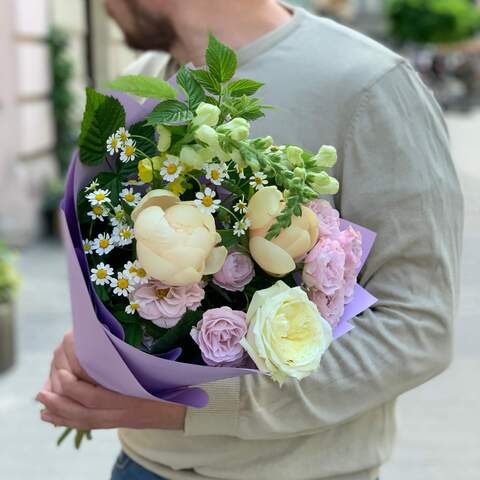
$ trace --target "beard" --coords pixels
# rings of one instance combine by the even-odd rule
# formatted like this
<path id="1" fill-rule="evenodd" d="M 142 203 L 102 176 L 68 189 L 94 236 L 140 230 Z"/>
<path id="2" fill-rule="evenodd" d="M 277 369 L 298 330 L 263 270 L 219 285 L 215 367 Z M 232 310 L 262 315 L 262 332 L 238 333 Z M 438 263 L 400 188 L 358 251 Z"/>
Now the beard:
<path id="1" fill-rule="evenodd" d="M 177 40 L 177 35 L 174 27 L 170 19 L 163 15 L 159 14 L 153 14 L 147 11 L 143 8 L 135 1 L 130 1 L 129 5 L 131 13 L 131 22 L 129 22 L 128 28 L 123 28 L 126 43 L 133 49 L 142 50 L 159 50 L 167 52 L 171 52 L 172 49 Z"/>

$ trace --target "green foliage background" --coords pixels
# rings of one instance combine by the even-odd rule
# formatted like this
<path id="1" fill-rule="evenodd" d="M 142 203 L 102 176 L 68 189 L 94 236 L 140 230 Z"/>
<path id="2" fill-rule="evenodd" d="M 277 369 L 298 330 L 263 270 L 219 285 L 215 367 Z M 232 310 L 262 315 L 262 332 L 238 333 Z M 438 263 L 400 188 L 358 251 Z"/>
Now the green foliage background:
<path id="1" fill-rule="evenodd" d="M 473 35 L 480 27 L 480 10 L 467 0 L 389 0 L 387 4 L 387 10 L 392 35 L 398 40 L 402 42 L 433 43 L 448 43 L 465 40 Z"/>

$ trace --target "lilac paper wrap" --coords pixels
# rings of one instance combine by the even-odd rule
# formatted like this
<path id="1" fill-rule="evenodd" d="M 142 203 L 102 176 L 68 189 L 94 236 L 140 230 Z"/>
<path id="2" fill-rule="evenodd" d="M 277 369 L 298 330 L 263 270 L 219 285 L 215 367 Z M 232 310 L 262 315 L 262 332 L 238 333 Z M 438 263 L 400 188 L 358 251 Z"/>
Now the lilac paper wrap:
<path id="1" fill-rule="evenodd" d="M 162 400 L 200 408 L 208 404 L 208 396 L 204 390 L 191 386 L 249 374 L 258 374 L 258 370 L 226 367 L 211 367 L 176 362 L 181 350 L 175 349 L 163 355 L 150 355 L 135 348 L 124 342 L 124 335 L 121 325 L 100 300 L 90 282 L 88 265 L 82 245 L 81 233 L 76 211 L 76 200 L 79 191 L 99 172 L 108 170 L 106 163 L 96 167 L 89 167 L 81 164 L 78 153 L 74 153 L 68 174 L 64 198 L 62 202 L 61 227 L 67 256 L 76 352 L 82 366 L 93 379 L 104 387 L 123 394 L 153 400 Z M 354 299 L 346 309 L 341 321 L 334 333 L 335 339 L 353 328 L 347 321 L 373 304 L 375 299 L 357 284 Z M 142 106 L 129 96 L 114 92 L 113 96 L 119 99 L 125 108 L 127 115 L 127 125 L 137 122 L 146 116 L 157 102 L 147 101 Z M 374 234 L 362 231 L 364 238 L 364 254 L 363 263 L 373 242 Z M 366 237 L 371 244 L 365 252 L 365 241 Z"/>

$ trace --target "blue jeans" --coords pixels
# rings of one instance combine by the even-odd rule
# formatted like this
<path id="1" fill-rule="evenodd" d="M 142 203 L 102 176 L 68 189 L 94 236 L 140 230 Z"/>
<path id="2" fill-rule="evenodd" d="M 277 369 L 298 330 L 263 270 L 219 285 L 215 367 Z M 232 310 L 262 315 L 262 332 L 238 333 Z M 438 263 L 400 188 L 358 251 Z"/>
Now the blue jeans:
<path id="1" fill-rule="evenodd" d="M 161 477 L 145 469 L 141 466 L 135 462 L 123 452 L 119 456 L 113 468 L 112 473 L 111 480 L 167 480 Z"/>

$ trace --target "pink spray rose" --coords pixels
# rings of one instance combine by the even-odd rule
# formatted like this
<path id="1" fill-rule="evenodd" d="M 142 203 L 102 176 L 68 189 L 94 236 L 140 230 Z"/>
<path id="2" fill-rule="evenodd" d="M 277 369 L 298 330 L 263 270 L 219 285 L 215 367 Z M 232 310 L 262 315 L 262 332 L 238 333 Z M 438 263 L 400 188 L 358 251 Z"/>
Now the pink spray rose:
<path id="1" fill-rule="evenodd" d="M 345 295 L 345 304 L 350 303 L 353 299 L 354 288 L 357 281 L 358 267 L 359 269 L 362 252 L 362 240 L 361 233 L 355 230 L 350 225 L 348 228 L 340 233 L 338 239 L 345 253 L 345 267 L 344 271 Z"/>
<path id="2" fill-rule="evenodd" d="M 217 285 L 229 291 L 243 291 L 244 287 L 254 278 L 254 265 L 252 259 L 247 255 L 236 251 L 229 253 L 221 269 L 213 277 L 213 282 Z"/>
<path id="3" fill-rule="evenodd" d="M 321 290 L 311 289 L 308 293 L 309 298 L 316 304 L 319 311 L 322 316 L 333 328 L 337 326 L 344 311 L 344 289 L 340 288 L 332 295 L 325 295 Z"/>
<path id="4" fill-rule="evenodd" d="M 233 310 L 229 307 L 223 307 L 208 310 L 204 313 L 202 319 L 191 332 L 191 336 L 199 346 L 205 363 L 210 366 L 230 366 L 235 367 L 241 365 L 244 359 L 245 352 L 243 348 L 240 344 L 240 340 L 245 336 L 247 331 L 246 316 L 245 312 Z"/>
<path id="5" fill-rule="evenodd" d="M 319 236 L 328 236 L 332 237 L 337 236 L 340 232 L 339 212 L 331 206 L 327 200 L 317 199 L 311 202 L 307 205 L 316 215 L 319 221 Z"/>
<path id="6" fill-rule="evenodd" d="M 325 295 L 332 295 L 339 289 L 343 287 L 344 279 L 345 253 L 339 241 L 326 237 L 322 237 L 317 243 L 313 249 L 309 252 L 304 261 L 303 274 L 303 282 L 307 287 L 322 291 Z"/>
<path id="7" fill-rule="evenodd" d="M 139 286 L 130 295 L 130 300 L 138 304 L 138 312 L 141 317 L 154 323 L 160 327 L 165 328 L 171 328 L 177 324 L 187 310 L 196 310 L 200 305 L 205 295 L 204 288 L 198 283 L 184 286 L 172 287 L 166 285 L 159 281 L 149 281 L 147 284 Z"/>

